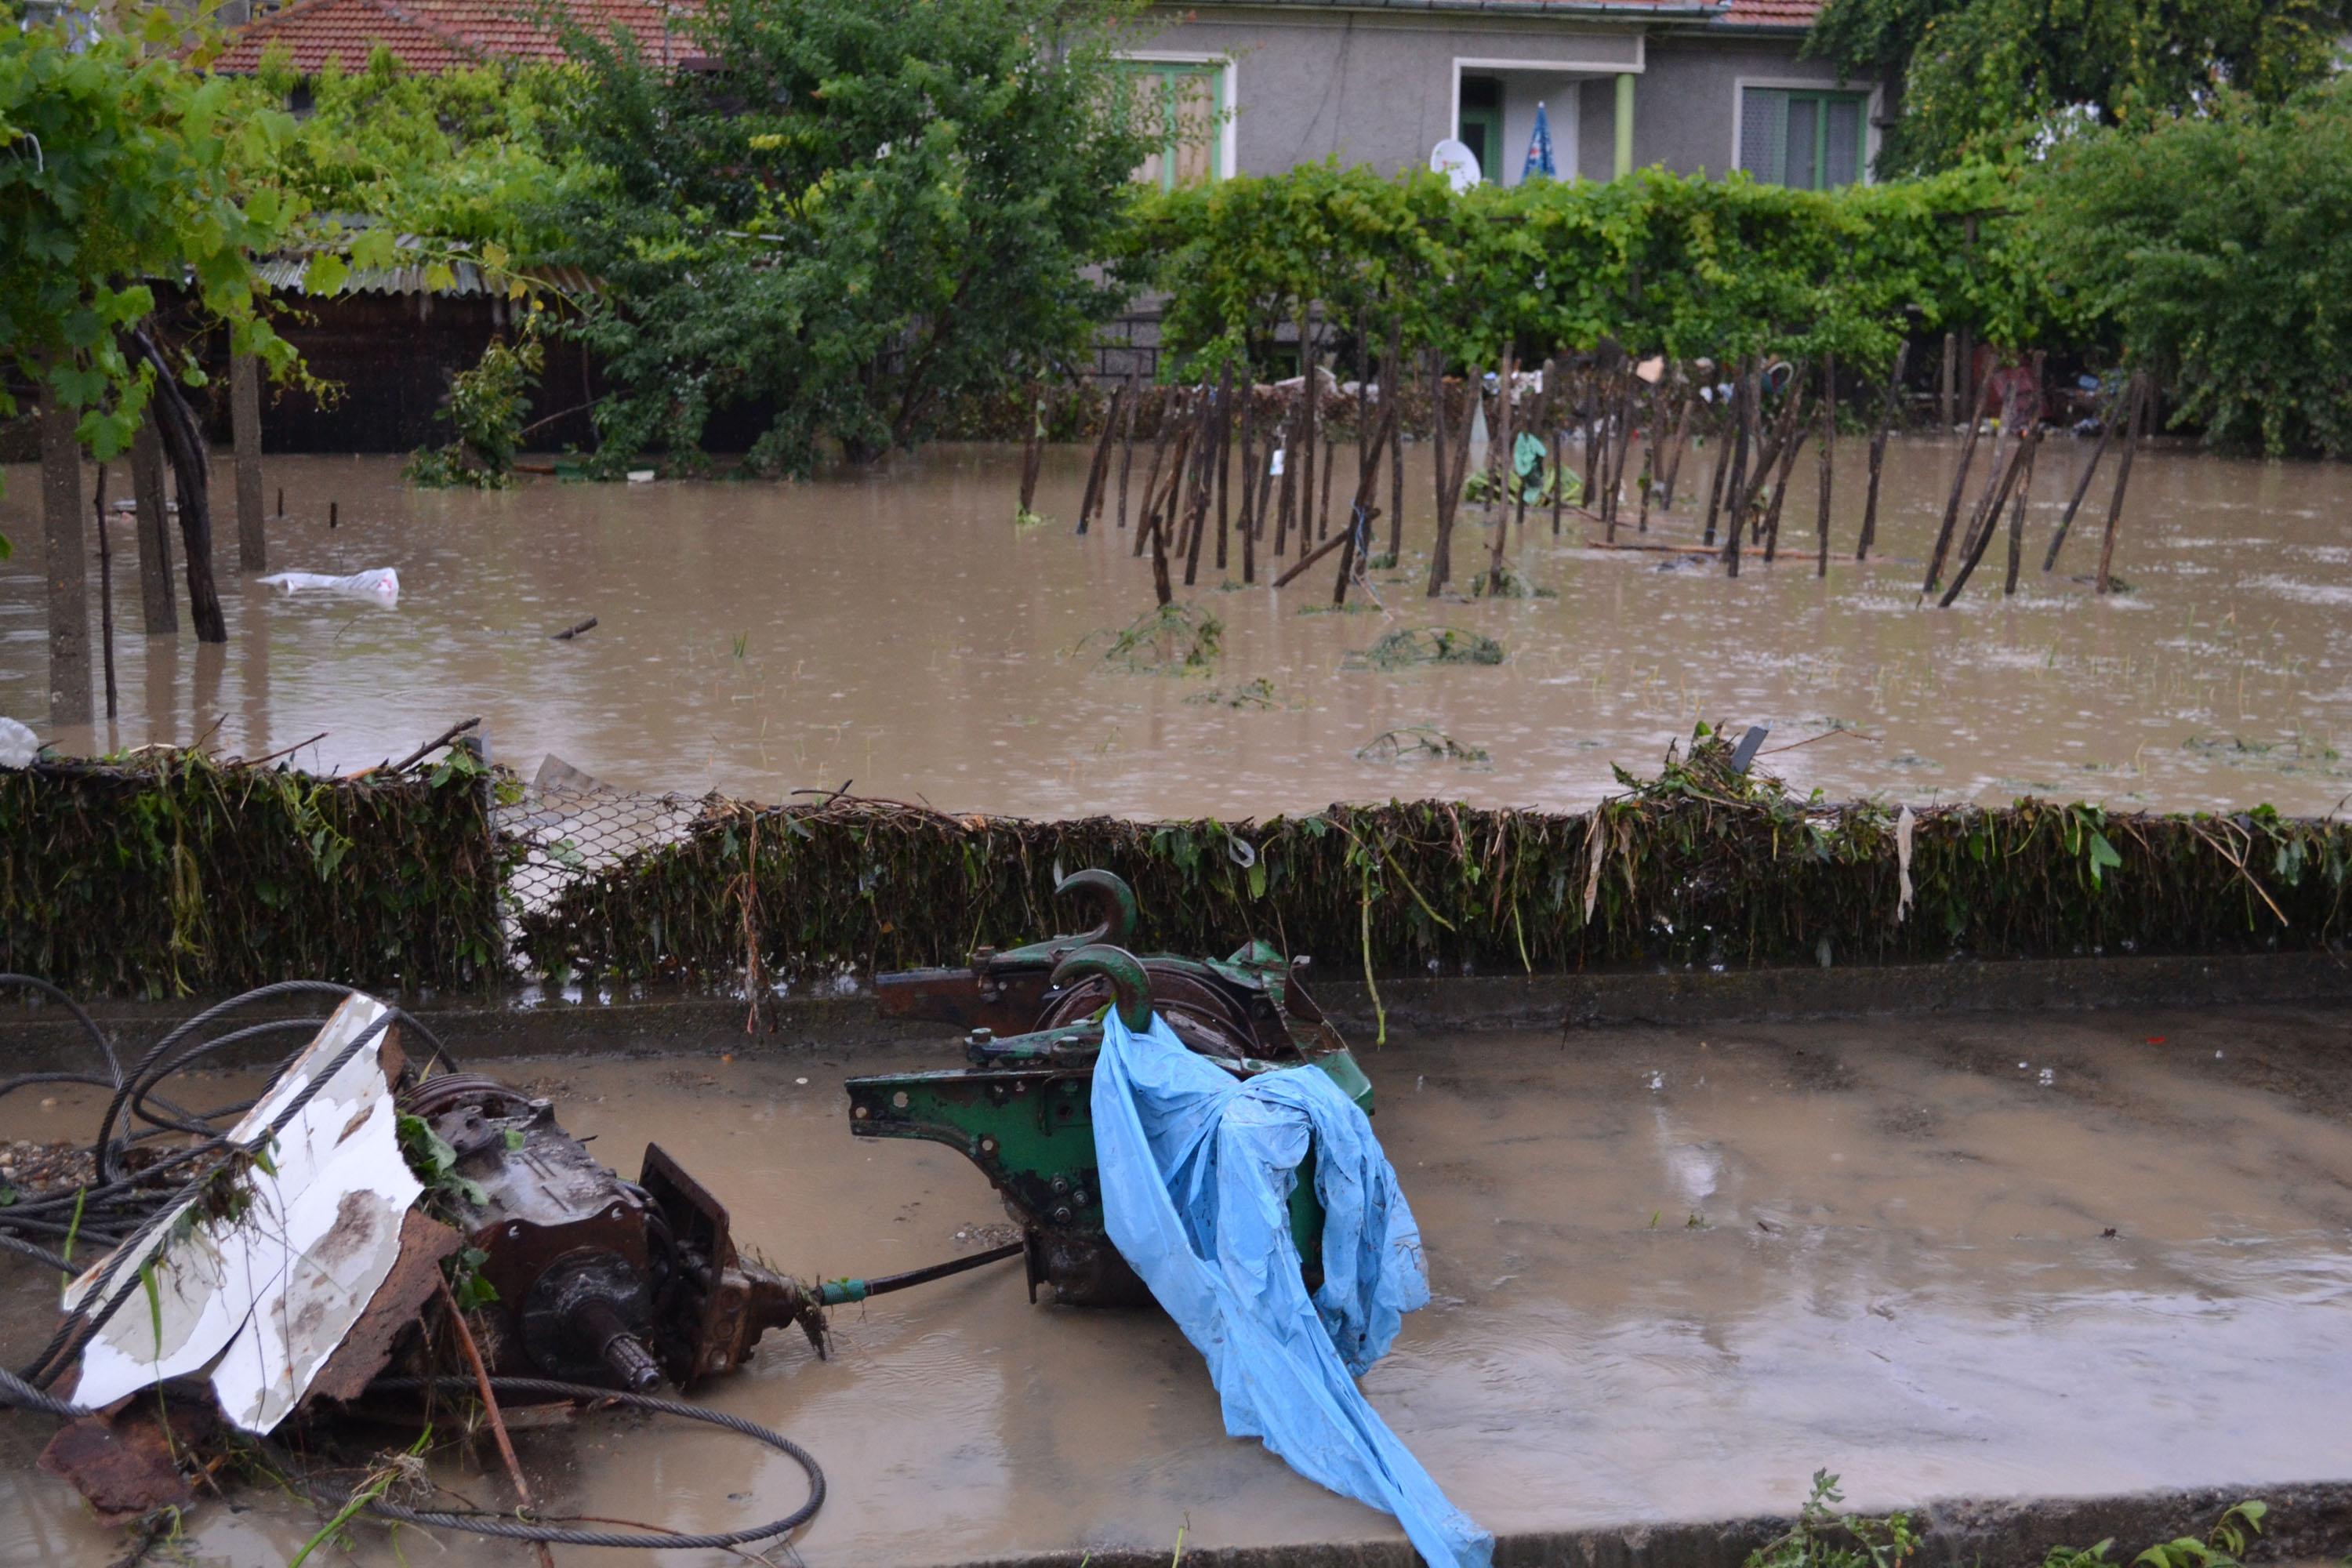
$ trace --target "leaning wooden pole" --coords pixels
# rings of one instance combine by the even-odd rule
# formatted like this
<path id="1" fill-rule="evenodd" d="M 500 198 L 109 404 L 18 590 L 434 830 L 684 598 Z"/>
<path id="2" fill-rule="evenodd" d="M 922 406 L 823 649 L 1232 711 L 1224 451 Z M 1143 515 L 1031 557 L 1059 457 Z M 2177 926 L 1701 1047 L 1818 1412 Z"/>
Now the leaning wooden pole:
<path id="1" fill-rule="evenodd" d="M 2127 422 L 2131 416 L 2131 394 L 2136 383 L 2127 378 L 2126 388 L 2119 389 L 2110 400 L 2090 460 L 2082 472 L 2048 546 L 2042 570 L 2045 573 L 2053 571 L 2077 513 L 2092 484 L 2093 479 L 2109 445 L 2118 418 Z"/>
<path id="2" fill-rule="evenodd" d="M 2145 371 L 2135 372 L 2137 385 L 2132 426 L 2120 456 L 2116 481 L 2111 499 L 2105 528 L 2095 590 L 2102 595 L 2111 592 L 2112 577 L 2111 567 L 2123 505 L 2135 455 L 2147 435 L 2154 395 L 2152 381 Z"/>
<path id="3" fill-rule="evenodd" d="M 1097 514 L 1103 500 L 1108 478 L 1110 448 L 1117 436 L 1118 417 L 1125 388 L 1115 388 L 1105 412 L 1103 425 L 1090 465 L 1076 531 L 1078 534 L 1087 532 L 1092 519 Z"/>
<path id="4" fill-rule="evenodd" d="M 1897 415 L 1902 384 L 1911 346 L 1907 339 L 1900 344 L 1886 387 L 1881 418 L 1869 449 L 1868 476 L 1865 505 L 1857 543 L 1856 561 L 1865 560 L 1874 542 L 1884 459 Z"/>
<path id="5" fill-rule="evenodd" d="M 194 412 L 182 391 L 177 377 L 147 331 L 131 333 L 131 342 L 153 372 L 154 383 L 150 405 L 176 489 L 193 624 L 200 642 L 226 643 L 227 636 L 215 577 L 209 500 L 209 449 Z"/>
<path id="6" fill-rule="evenodd" d="M 1818 468 L 1817 524 L 1817 578 L 1826 578 L 1829 550 L 1836 424 L 1835 368 L 1833 355 L 1825 355 L 1822 363 L 1823 386 L 1821 407 L 1822 424 L 1817 452 Z"/>
<path id="7" fill-rule="evenodd" d="M 2028 435 L 2023 459 L 2023 469 L 2016 487 L 2011 516 L 2008 557 L 2003 589 L 2004 598 L 2016 594 L 2022 562 L 2023 542 L 2028 502 L 2042 430 L 2038 420 Z"/>
<path id="8" fill-rule="evenodd" d="M 1134 426 L 1137 405 L 1139 400 L 1139 372 L 1131 363 L 1124 387 L 1125 402 L 1120 437 L 1122 449 L 1118 485 L 1117 527 L 1122 531 L 1127 528 L 1129 517 L 1129 489 L 1134 457 Z"/>
<path id="9" fill-rule="evenodd" d="M 1952 542 L 1967 480 L 1979 438 L 1981 424 L 1972 409 L 1959 458 L 1921 590 L 1921 595 L 1933 591 L 1937 585 Z"/>

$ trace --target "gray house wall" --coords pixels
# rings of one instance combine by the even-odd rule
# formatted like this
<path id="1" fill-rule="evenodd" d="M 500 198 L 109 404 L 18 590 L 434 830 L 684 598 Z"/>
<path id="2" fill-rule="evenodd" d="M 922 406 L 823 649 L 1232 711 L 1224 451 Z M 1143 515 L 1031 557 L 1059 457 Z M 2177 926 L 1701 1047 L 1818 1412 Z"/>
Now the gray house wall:
<path id="1" fill-rule="evenodd" d="M 1487 178 L 1516 184 L 1538 97 L 1548 103 L 1562 174 L 1607 180 L 1614 171 L 1617 74 L 1635 75 L 1633 163 L 1717 175 L 1733 167 L 1739 82 L 1835 85 L 1835 73 L 1820 61 L 1798 59 L 1799 35 L 1702 35 L 1695 29 L 1495 14 L 1465 18 L 1318 7 L 1212 4 L 1179 12 L 1156 12 L 1139 31 L 1132 54 L 1228 59 L 1231 120 L 1219 171 L 1265 175 L 1327 158 L 1387 174 L 1424 166 L 1434 143 L 1455 133 L 1457 73 L 1495 76 L 1505 84 L 1503 155 Z"/>
<path id="2" fill-rule="evenodd" d="M 1215 5 L 1187 12 L 1136 43 L 1134 53 L 1222 57 L 1232 60 L 1233 172 L 1265 174 L 1333 156 L 1344 166 L 1366 164 L 1385 174 L 1424 166 L 1433 144 L 1453 133 L 1454 61 L 1459 58 L 1537 62 L 1554 67 L 1563 84 L 1590 76 L 1605 85 L 1587 97 L 1608 100 L 1607 83 L 1620 71 L 1640 68 L 1643 44 L 1639 32 L 1498 16 L 1469 22 L 1298 7 L 1263 11 Z M 1604 132 L 1600 150 L 1605 166 L 1610 142 Z"/>

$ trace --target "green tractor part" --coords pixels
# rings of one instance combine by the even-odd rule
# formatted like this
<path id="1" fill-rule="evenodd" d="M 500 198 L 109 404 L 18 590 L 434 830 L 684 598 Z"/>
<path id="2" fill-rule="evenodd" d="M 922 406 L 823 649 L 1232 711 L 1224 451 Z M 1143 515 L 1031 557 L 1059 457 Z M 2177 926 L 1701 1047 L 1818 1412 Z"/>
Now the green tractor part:
<path id="1" fill-rule="evenodd" d="M 1107 871 L 1084 871 L 1057 889 L 1083 893 L 1102 917 L 1095 931 L 996 953 L 982 950 L 966 971 L 933 970 L 881 977 L 885 1015 L 965 1023 L 966 1068 L 856 1078 L 847 1082 L 854 1135 L 926 1139 L 957 1149 L 982 1170 L 1023 1230 L 1031 1297 L 1040 1283 L 1053 1285 L 1056 1300 L 1072 1305 L 1141 1305 L 1150 1297 L 1105 1233 L 1091 1118 L 1091 1079 L 1105 1015 L 1115 1008 L 1130 1028 L 1143 1029 L 1156 1012 L 1189 1047 L 1242 1079 L 1306 1062 L 1326 1072 L 1370 1114 L 1373 1090 L 1347 1047 L 1297 983 L 1296 963 L 1257 941 L 1222 961 L 1136 955 L 1106 938 L 1133 929 L 1136 904 L 1125 883 Z M 1311 1152 L 1290 1198 L 1292 1229 L 1311 1284 L 1318 1278 L 1322 1214 L 1314 1194 Z M 997 1033 L 1024 1006 L 1029 1015 L 1010 1035 Z"/>

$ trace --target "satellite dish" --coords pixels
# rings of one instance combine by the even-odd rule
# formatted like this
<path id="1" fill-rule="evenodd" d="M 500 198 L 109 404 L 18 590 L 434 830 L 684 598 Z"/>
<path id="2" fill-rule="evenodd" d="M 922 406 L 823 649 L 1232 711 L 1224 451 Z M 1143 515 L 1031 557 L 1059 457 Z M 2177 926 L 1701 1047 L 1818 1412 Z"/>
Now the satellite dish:
<path id="1" fill-rule="evenodd" d="M 1463 142 L 1454 138 L 1446 138 L 1436 143 L 1430 155 L 1429 166 L 1432 171 L 1445 175 L 1454 191 L 1458 193 L 1481 183 L 1482 174 L 1476 155 Z"/>

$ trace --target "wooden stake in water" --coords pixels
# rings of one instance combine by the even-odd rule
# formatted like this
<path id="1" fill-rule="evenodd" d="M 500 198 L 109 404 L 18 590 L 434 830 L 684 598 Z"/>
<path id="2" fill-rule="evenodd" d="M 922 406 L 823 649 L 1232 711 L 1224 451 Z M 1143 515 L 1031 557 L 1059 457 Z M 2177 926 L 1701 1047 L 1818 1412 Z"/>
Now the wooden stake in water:
<path id="1" fill-rule="evenodd" d="M 1381 393 L 1382 402 L 1399 405 L 1398 416 L 1387 422 L 1389 432 L 1388 450 L 1391 471 L 1391 510 L 1388 556 L 1391 568 L 1401 563 L 1404 499 L 1403 441 L 1402 408 L 1406 379 L 1402 329 L 1400 321 L 1391 326 L 1388 354 L 1381 368 Z"/>
<path id="2" fill-rule="evenodd" d="M 1115 388 L 1104 415 L 1103 425 L 1090 465 L 1076 529 L 1078 533 L 1086 533 L 1103 500 L 1108 468 L 1109 450 L 1117 433 L 1117 420 L 1125 388 Z"/>
<path id="3" fill-rule="evenodd" d="M 2008 558 L 2003 590 L 2004 598 L 2016 593 L 2021 563 L 2026 511 L 2042 429 L 2038 419 L 2026 438 L 2022 473 L 2017 484 L 2011 510 Z"/>
<path id="4" fill-rule="evenodd" d="M 1734 430 L 1727 492 L 1734 501 L 1731 514 L 1726 521 L 1724 555 L 1727 576 L 1737 578 L 1739 574 L 1743 530 L 1741 510 L 1744 501 L 1748 438 L 1748 405 L 1756 395 L 1753 384 L 1761 374 L 1743 367 L 1733 395 L 1730 417 Z"/>
<path id="5" fill-rule="evenodd" d="M 1227 365 L 1214 396 L 1204 397 L 1196 459 L 1198 476 L 1187 525 L 1185 584 L 1188 588 L 1195 585 L 1212 494 L 1223 459 L 1223 442 L 1229 428 L 1234 371 Z"/>
<path id="6" fill-rule="evenodd" d="M 1123 531 L 1127 528 L 1129 516 L 1129 487 L 1134 455 L 1134 423 L 1139 397 L 1138 369 L 1131 363 L 1124 387 L 1124 407 L 1121 438 L 1122 453 L 1118 475 L 1117 527 Z"/>
<path id="7" fill-rule="evenodd" d="M 1971 415 L 1960 456 L 1921 591 L 1922 597 L 1936 587 L 1951 544 L 1967 479 L 1978 441 L 1981 423 Z"/>
<path id="8" fill-rule="evenodd" d="M 1234 394 L 1234 374 L 1229 365 L 1223 378 L 1218 430 L 1218 457 L 1216 501 L 1218 531 L 1214 565 L 1221 574 L 1227 569 L 1229 535 L 1231 531 L 1230 506 L 1234 429 L 1237 415 Z"/>
<path id="9" fill-rule="evenodd" d="M 1664 512 L 1672 512 L 1679 471 L 1686 449 L 1694 412 L 1698 402 L 1696 386 L 1685 384 L 1680 397 L 1672 445 L 1668 455 L 1660 493 L 1659 509 Z"/>
<path id="10" fill-rule="evenodd" d="M 2135 391 L 2131 428 L 2120 456 L 2116 482 L 2109 504 L 2095 590 L 2102 595 L 2111 591 L 2111 569 L 2119 521 L 2135 454 L 2146 437 L 2150 421 L 2155 391 L 2147 371 L 2134 372 Z"/>
<path id="11" fill-rule="evenodd" d="M 2026 432 L 2019 427 L 2020 396 L 2014 386 L 2004 397 L 2000 417 L 2004 437 L 1997 450 L 1993 469 L 1988 478 L 1986 489 L 1971 517 L 1952 583 L 1938 602 L 1938 607 L 1948 607 L 1957 600 L 1999 527 L 2002 508 L 2019 475 L 2026 444 Z"/>
<path id="12" fill-rule="evenodd" d="M 1727 479 L 1734 439 L 1733 425 L 1738 397 L 1736 384 L 1728 404 L 1717 399 L 1710 400 L 1713 422 L 1717 425 L 1716 451 L 1709 482 L 1707 509 L 1704 527 L 1703 546 L 1713 546 L 1716 541 L 1721 506 L 1727 487 Z"/>
<path id="13" fill-rule="evenodd" d="M 1303 401 L 1286 411 L 1282 430 L 1280 485 L 1273 553 L 1278 559 L 1285 554 L 1287 536 L 1297 515 L 1297 495 L 1298 477 L 1298 433 L 1306 414 Z"/>
<path id="14" fill-rule="evenodd" d="M 1817 451 L 1818 467 L 1817 528 L 1818 546 L 1817 578 L 1825 578 L 1828 560 L 1833 463 L 1836 425 L 1835 371 L 1833 355 L 1825 355 L 1822 362 L 1822 387 L 1821 433 Z"/>
<path id="15" fill-rule="evenodd" d="M 1032 513 L 1035 489 L 1041 470 L 1047 407 L 1046 394 L 1041 385 L 1033 396 L 1032 422 L 1024 447 L 1018 510 L 1024 518 Z"/>
<path id="16" fill-rule="evenodd" d="M 1512 486 L 1517 480 L 1512 454 L 1513 384 L 1516 366 L 1515 349 L 1507 345 L 1501 359 L 1496 413 L 1497 444 L 1502 452 L 1501 473 L 1504 485 Z M 1496 514 L 1487 574 L 1488 596 L 1500 596 L 1505 580 L 1505 554 L 1508 535 L 1509 512 L 1507 507 Z"/>
<path id="17" fill-rule="evenodd" d="M 1171 433 L 1181 421 L 1178 407 L 1179 394 L 1171 387 L 1163 396 L 1151 458 L 1143 489 L 1143 508 L 1131 554 L 1140 556 L 1146 545 L 1145 532 L 1151 517 L 1160 477 Z"/>
<path id="18" fill-rule="evenodd" d="M 1254 376 L 1240 410 L 1240 465 L 1242 476 L 1239 527 L 1242 582 L 1245 584 L 1254 584 L 1255 561 L 1255 516 L 1260 487 L 1256 478 L 1256 456 L 1255 439 L 1258 419 Z"/>
<path id="19" fill-rule="evenodd" d="M 1955 333 L 1948 332 L 1944 336 L 1941 365 L 1938 384 L 1940 422 L 1948 430 L 1955 424 L 1958 354 L 1958 341 Z"/>
<path id="20" fill-rule="evenodd" d="M 2136 383 L 2127 376 L 2125 385 L 2116 389 L 2104 413 L 2099 435 L 2088 464 L 2084 467 L 2049 544 L 2042 570 L 2045 573 L 2053 570 L 2061 551 L 2119 420 L 2127 423 L 2131 416 L 2130 403 Z"/>
<path id="21" fill-rule="evenodd" d="M 106 491 L 106 464 L 97 466 L 96 488 L 93 499 L 99 545 L 100 592 L 101 646 L 107 719 L 111 721 L 117 719 L 119 704 L 114 647 L 114 626 L 111 595 L 111 559 Z"/>
<path id="22" fill-rule="evenodd" d="M 1867 492 L 1855 560 L 1864 560 L 1874 541 L 1875 522 L 1884 458 L 1899 407 L 1902 383 L 1911 346 L 1907 340 L 1900 344 L 1886 387 L 1881 419 L 1869 447 Z"/>
<path id="23" fill-rule="evenodd" d="M 1303 463 L 1297 520 L 1302 549 L 1316 534 L 1314 521 L 1317 497 L 1316 476 L 1316 451 L 1319 435 L 1319 381 L 1315 335 L 1309 317 L 1302 313 L 1300 332 L 1302 373 L 1301 395 L 1304 400 L 1303 435 L 1297 455 Z"/>

